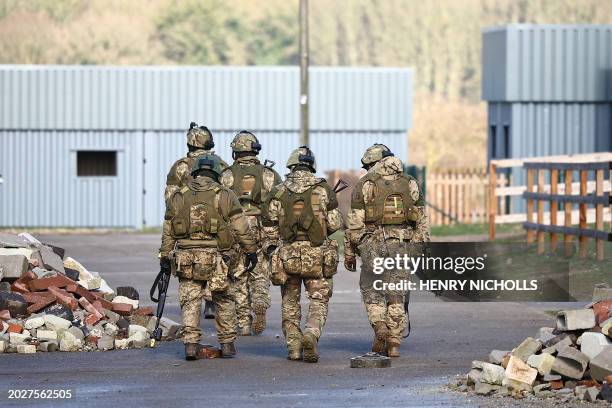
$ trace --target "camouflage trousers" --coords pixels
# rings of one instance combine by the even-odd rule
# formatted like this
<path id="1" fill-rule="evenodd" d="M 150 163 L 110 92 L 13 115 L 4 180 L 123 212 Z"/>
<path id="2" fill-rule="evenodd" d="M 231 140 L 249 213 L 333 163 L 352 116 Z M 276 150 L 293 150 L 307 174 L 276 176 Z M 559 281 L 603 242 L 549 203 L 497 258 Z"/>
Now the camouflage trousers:
<path id="1" fill-rule="evenodd" d="M 406 253 L 407 246 L 396 240 L 388 240 L 386 245 L 380 240 L 375 237 L 370 237 L 358 247 L 362 260 L 360 279 L 360 289 L 363 301 L 365 305 L 368 318 L 373 329 L 377 322 L 384 322 L 389 330 L 388 340 L 394 343 L 401 344 L 402 335 L 408 324 L 408 319 L 404 310 L 404 302 L 407 292 L 398 290 L 374 290 L 374 281 L 379 280 L 386 283 L 397 282 L 410 278 L 409 272 L 402 270 L 386 270 L 381 274 L 374 274 L 373 269 L 374 257 L 394 257 L 398 254 Z"/>
<path id="2" fill-rule="evenodd" d="M 200 324 L 202 304 L 206 291 L 207 282 L 198 280 L 188 279 L 179 279 L 179 303 L 181 308 L 183 324 L 182 339 L 184 343 L 198 343 L 202 335 L 202 330 Z M 226 343 L 233 342 L 236 337 L 236 321 L 235 298 L 236 286 L 230 279 L 230 284 L 229 289 L 223 292 L 212 292 L 212 299 L 215 304 L 216 311 L 215 318 L 215 325 L 219 343 Z"/>
<path id="3" fill-rule="evenodd" d="M 266 311 L 270 306 L 270 296 L 269 292 L 270 284 L 270 273 L 267 260 L 261 249 L 257 252 L 258 258 L 258 262 L 256 266 L 252 271 L 247 273 L 244 266 L 245 257 L 244 253 L 241 253 L 235 274 L 237 278 L 235 294 L 236 306 L 236 310 L 238 325 L 242 327 L 250 327 L 253 315 L 253 311 L 257 308 L 262 308 Z"/>
<path id="4" fill-rule="evenodd" d="M 282 304 L 282 328 L 288 347 L 292 347 L 294 342 L 300 342 L 302 337 L 301 322 L 302 315 L 300 302 L 302 282 L 306 290 L 309 301 L 308 312 L 305 324 L 304 333 L 309 332 L 313 333 L 317 339 L 320 338 L 322 330 L 325 324 L 328 312 L 328 306 L 333 290 L 333 280 L 324 278 L 318 279 L 301 278 L 300 276 L 290 275 L 285 284 L 281 286 Z"/>

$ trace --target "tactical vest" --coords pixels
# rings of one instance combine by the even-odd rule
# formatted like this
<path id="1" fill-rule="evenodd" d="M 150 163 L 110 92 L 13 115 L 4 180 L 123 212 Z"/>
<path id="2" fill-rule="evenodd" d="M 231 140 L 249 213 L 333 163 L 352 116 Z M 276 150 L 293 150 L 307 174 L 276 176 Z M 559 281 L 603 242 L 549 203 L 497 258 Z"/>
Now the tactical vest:
<path id="1" fill-rule="evenodd" d="M 230 249 L 233 244 L 233 239 L 228 224 L 219 213 L 215 205 L 215 199 L 221 188 L 216 186 L 204 191 L 192 191 L 188 186 L 184 186 L 177 194 L 181 194 L 183 200 L 183 204 L 176 215 L 171 219 L 172 233 L 173 238 L 178 239 L 185 239 L 200 240 L 213 239 L 217 241 L 217 245 L 220 250 Z"/>
<path id="2" fill-rule="evenodd" d="M 301 193 L 293 192 L 287 189 L 278 190 L 274 197 L 281 202 L 284 210 L 284 217 L 279 226 L 279 231 L 283 240 L 287 242 L 292 242 L 298 240 L 308 240 L 315 247 L 323 244 L 327 236 L 327 226 L 321 206 L 319 195 L 313 194 L 314 187 L 321 186 L 328 190 L 328 196 L 331 198 L 335 197 L 326 182 L 322 180 L 305 191 Z M 334 209 L 333 203 L 338 203 L 332 199 L 327 209 L 329 211 Z"/>
<path id="3" fill-rule="evenodd" d="M 386 180 L 378 174 L 364 176 L 365 181 L 370 181 L 374 183 L 376 187 L 374 200 L 368 203 L 364 202 L 365 216 L 365 220 L 366 224 L 388 225 L 397 225 L 408 224 L 413 225 L 418 219 L 418 212 L 415 203 L 410 194 L 410 178 L 402 174 L 397 180 Z M 364 185 L 361 183 L 358 186 L 359 190 Z"/>
<path id="4" fill-rule="evenodd" d="M 230 168 L 233 175 L 233 183 L 231 188 L 236 194 L 246 214 L 253 215 L 260 214 L 261 205 L 265 202 L 267 195 L 263 185 L 263 177 L 265 166 L 260 164 L 242 165 L 238 163 L 234 163 Z"/>

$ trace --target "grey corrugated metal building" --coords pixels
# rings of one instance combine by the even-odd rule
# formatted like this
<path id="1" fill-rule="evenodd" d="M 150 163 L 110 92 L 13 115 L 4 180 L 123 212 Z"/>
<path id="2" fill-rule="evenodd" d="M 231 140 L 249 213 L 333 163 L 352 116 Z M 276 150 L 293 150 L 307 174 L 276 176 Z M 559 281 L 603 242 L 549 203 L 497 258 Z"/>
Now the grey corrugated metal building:
<path id="1" fill-rule="evenodd" d="M 612 25 L 511 25 L 506 27 L 488 29 L 483 32 L 482 71 L 482 98 L 488 102 L 489 147 L 488 158 L 517 158 L 563 154 L 588 153 L 612 150 Z"/>
<path id="2" fill-rule="evenodd" d="M 185 153 L 185 133 L 190 120 L 207 125 L 214 133 L 217 152 L 229 162 L 231 139 L 238 130 L 248 129 L 257 134 L 263 146 L 261 157 L 277 161 L 276 169 L 283 173 L 286 156 L 298 145 L 299 123 L 299 70 L 294 67 L 151 67 L 45 66 L 0 66 L 0 178 L 0 227 L 121 227 L 136 228 L 159 225 L 163 217 L 163 191 L 166 173 L 170 165 Z M 363 149 L 375 142 L 386 143 L 405 161 L 407 152 L 407 132 L 412 123 L 412 70 L 403 68 L 311 68 L 311 147 L 316 154 L 320 173 L 330 170 L 358 168 Z"/>

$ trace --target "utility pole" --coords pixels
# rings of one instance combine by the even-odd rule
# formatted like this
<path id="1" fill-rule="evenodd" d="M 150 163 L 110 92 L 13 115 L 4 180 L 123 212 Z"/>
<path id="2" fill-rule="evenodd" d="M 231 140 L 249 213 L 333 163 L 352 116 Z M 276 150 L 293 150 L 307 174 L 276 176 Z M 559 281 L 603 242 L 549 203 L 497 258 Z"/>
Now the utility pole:
<path id="1" fill-rule="evenodd" d="M 309 146 L 309 136 L 308 83 L 309 57 L 308 26 L 308 0 L 300 0 L 299 5 L 299 19 L 300 37 L 299 42 L 300 64 L 300 146 Z"/>

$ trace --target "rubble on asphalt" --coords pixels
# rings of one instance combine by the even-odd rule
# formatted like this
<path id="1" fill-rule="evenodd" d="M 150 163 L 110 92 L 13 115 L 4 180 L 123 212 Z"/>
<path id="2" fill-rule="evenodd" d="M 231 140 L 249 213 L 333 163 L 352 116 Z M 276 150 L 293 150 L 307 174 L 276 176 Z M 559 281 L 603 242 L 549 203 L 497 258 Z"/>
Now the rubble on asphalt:
<path id="1" fill-rule="evenodd" d="M 0 233 L 0 353 L 16 353 L 29 354 L 40 352 L 65 351 L 63 352 L 106 350 L 151 347 L 150 335 L 156 325 L 153 307 L 141 307 L 138 291 L 132 287 L 118 287 L 116 293 L 98 273 L 89 271 L 75 259 L 65 256 L 65 249 L 44 243 L 27 233 L 16 235 Z M 159 323 L 162 330 L 162 340 L 171 340 L 177 337 L 182 325 L 164 317 Z"/>
<path id="2" fill-rule="evenodd" d="M 488 361 L 473 361 L 471 369 L 467 375 L 459 377 L 448 386 L 452 389 L 463 392 L 473 392 L 478 395 L 536 399 L 552 398 L 562 403 L 573 401 L 598 402 L 612 402 L 612 291 L 606 283 L 595 286 L 592 303 L 583 309 L 558 311 L 554 327 L 541 327 L 534 337 L 528 337 L 513 349 L 508 351 L 494 350 L 489 354 Z"/>

